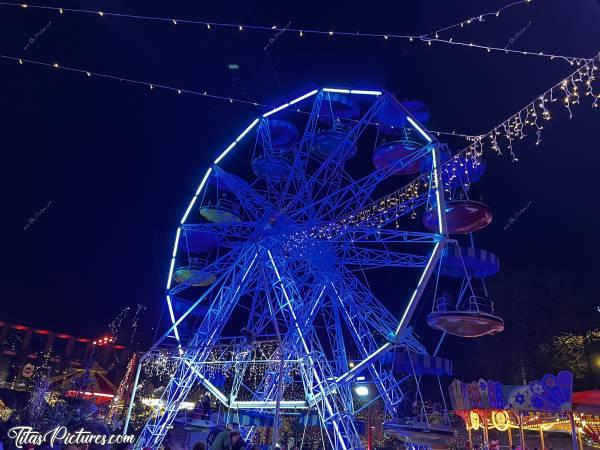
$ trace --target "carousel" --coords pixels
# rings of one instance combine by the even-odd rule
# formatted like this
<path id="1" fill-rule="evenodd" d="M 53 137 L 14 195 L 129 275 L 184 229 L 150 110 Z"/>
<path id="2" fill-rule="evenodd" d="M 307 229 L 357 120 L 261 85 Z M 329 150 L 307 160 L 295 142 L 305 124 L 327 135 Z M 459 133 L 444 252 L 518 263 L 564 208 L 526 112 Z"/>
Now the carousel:
<path id="1" fill-rule="evenodd" d="M 549 374 L 524 386 L 504 385 L 498 382 L 482 380 L 467 383 L 455 379 L 449 388 L 451 403 L 455 413 L 463 420 L 467 431 L 471 449 L 473 445 L 474 433 L 481 433 L 485 449 L 490 447 L 489 431 L 494 430 L 505 434 L 506 442 L 501 444 L 510 446 L 516 445 L 526 449 L 525 438 L 527 432 L 537 436 L 540 448 L 545 449 L 549 433 L 557 433 L 571 436 L 573 450 L 589 447 L 600 448 L 600 391 L 572 392 L 573 376 L 570 372 L 563 371 L 555 375 Z"/>

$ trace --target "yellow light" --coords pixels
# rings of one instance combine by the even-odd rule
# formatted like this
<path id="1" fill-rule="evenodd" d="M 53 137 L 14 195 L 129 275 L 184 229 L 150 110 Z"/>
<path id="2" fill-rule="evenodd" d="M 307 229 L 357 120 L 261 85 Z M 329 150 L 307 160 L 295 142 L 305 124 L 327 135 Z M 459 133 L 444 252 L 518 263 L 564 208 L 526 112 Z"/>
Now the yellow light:
<path id="1" fill-rule="evenodd" d="M 59 8 L 59 13 L 62 14 L 63 14 L 63 9 L 61 8 Z"/>
<path id="2" fill-rule="evenodd" d="M 29 6 L 26 4 L 22 4 L 22 6 L 21 4 L 22 8 L 26 8 Z"/>
<path id="3" fill-rule="evenodd" d="M 177 90 L 179 95 L 180 94 L 183 92 L 179 89 Z"/>
<path id="4" fill-rule="evenodd" d="M 91 77 L 91 73 L 90 72 L 86 72 L 86 75 L 89 77 Z"/>
<path id="5" fill-rule="evenodd" d="M 241 32 L 243 29 L 243 28 L 240 24 L 239 29 Z"/>
<path id="6" fill-rule="evenodd" d="M 209 23 L 205 24 L 207 25 L 207 29 L 209 29 L 210 31 L 211 27 Z"/>
<path id="7" fill-rule="evenodd" d="M 23 60 L 21 59 L 19 59 L 19 64 L 23 64 Z"/>
<path id="8" fill-rule="evenodd" d="M 177 21 L 174 19 L 172 19 L 173 24 L 176 25 L 177 25 Z"/>
<path id="9" fill-rule="evenodd" d="M 58 63 L 54 63 L 53 66 L 55 68 L 59 68 L 59 64 Z"/>
<path id="10" fill-rule="evenodd" d="M 101 16 L 102 16 L 105 14 L 101 11 L 100 11 L 97 13 Z"/>
<path id="11" fill-rule="evenodd" d="M 333 36 L 333 31 L 329 31 L 329 35 L 332 36 Z"/>
<path id="12" fill-rule="evenodd" d="M 302 29 L 299 33 L 300 37 L 303 37 L 303 32 Z"/>
<path id="13" fill-rule="evenodd" d="M 386 39 L 390 38 L 386 35 L 384 35 L 384 39 L 388 40 Z"/>

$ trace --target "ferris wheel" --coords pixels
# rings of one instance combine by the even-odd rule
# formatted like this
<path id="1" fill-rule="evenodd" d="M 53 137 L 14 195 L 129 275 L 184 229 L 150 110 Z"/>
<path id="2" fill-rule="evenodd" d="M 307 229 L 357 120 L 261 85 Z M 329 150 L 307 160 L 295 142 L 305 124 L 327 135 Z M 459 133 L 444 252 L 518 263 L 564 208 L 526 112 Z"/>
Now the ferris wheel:
<path id="1" fill-rule="evenodd" d="M 378 91 L 320 88 L 304 94 L 254 119 L 207 170 L 178 227 L 169 272 L 166 297 L 172 326 L 159 342 L 170 340 L 176 344 L 177 370 L 163 393 L 162 408 L 147 421 L 135 448 L 159 446 L 194 384 L 199 383 L 229 410 L 267 412 L 278 416 L 290 411 L 317 418 L 330 448 L 345 450 L 363 448 L 356 423 L 352 389 L 358 378 L 370 380 L 390 417 L 396 415 L 404 396 L 403 385 L 410 376 L 391 363 L 396 355 L 428 355 L 427 349 L 413 336 L 410 324 L 428 282 L 439 270 L 441 255 L 453 256 L 448 232 L 469 233 L 487 225 L 491 219 L 484 204 L 452 194 L 480 169 L 480 154 L 468 153 L 455 157 L 424 126 L 429 114 L 420 102 L 400 103 L 392 94 Z M 474 311 L 451 311 L 436 298 L 429 324 L 446 332 L 447 324 Z"/>

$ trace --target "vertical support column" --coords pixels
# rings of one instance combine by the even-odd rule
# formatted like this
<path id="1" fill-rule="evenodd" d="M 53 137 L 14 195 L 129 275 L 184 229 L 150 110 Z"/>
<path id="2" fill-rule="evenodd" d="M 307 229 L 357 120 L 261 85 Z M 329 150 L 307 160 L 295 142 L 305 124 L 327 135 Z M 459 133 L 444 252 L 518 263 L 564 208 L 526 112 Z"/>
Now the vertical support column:
<path id="1" fill-rule="evenodd" d="M 2 326 L 0 334 L 0 347 L 2 347 L 5 340 L 10 330 L 11 329 L 9 325 L 5 324 L 2 324 Z"/>
<path id="2" fill-rule="evenodd" d="M 571 426 L 572 440 L 573 450 L 577 450 L 579 449 L 578 445 L 577 430 L 574 419 L 574 413 L 571 411 L 569 414 L 570 422 Z"/>
<path id="3" fill-rule="evenodd" d="M 541 446 L 541 450 L 545 450 L 545 446 L 544 435 L 542 425 L 540 425 L 539 428 L 540 442 Z"/>
<path id="4" fill-rule="evenodd" d="M 483 446 L 484 450 L 488 450 L 489 448 L 489 442 L 488 425 L 487 410 L 483 410 Z"/>
<path id="5" fill-rule="evenodd" d="M 525 450 L 525 440 L 523 422 L 523 416 L 521 412 L 519 412 L 518 419 L 519 419 L 520 439 L 520 444 L 521 450 Z"/>
<path id="6" fill-rule="evenodd" d="M 144 362 L 144 357 L 141 357 L 138 362 L 136 373 L 132 386 L 132 390 L 126 416 L 123 432 L 124 435 L 127 434 L 129 424 L 132 410 L 135 399 L 137 388 L 138 383 L 142 365 L 143 360 Z"/>
<path id="7" fill-rule="evenodd" d="M 45 347 L 44 351 L 47 352 L 49 351 L 53 344 L 55 339 L 55 335 L 56 334 L 52 333 L 48 335 L 45 345 Z"/>
<path id="8" fill-rule="evenodd" d="M 22 350 L 25 351 L 29 349 L 30 341 L 31 343 L 32 333 L 33 333 L 32 330 L 28 330 L 25 335 L 22 346 Z"/>
<path id="9" fill-rule="evenodd" d="M 512 448 L 513 443 L 512 434 L 512 430 L 510 427 L 510 423 L 507 430 L 508 438 L 508 445 L 509 449 Z"/>
<path id="10" fill-rule="evenodd" d="M 471 429 L 467 424 L 466 426 L 468 434 L 469 449 L 472 450 L 473 448 L 472 433 Z"/>

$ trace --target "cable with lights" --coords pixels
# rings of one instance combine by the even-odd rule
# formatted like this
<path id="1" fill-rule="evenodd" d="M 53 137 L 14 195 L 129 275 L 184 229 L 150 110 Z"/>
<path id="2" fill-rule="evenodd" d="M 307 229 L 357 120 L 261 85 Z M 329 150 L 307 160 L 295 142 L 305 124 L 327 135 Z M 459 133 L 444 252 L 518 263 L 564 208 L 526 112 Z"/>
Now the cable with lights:
<path id="1" fill-rule="evenodd" d="M 570 63 L 580 65 L 590 60 L 590 58 L 561 55 L 543 52 L 529 51 L 496 47 L 468 42 L 456 41 L 452 38 L 446 39 L 440 37 L 439 33 L 469 24 L 476 20 L 481 21 L 488 16 L 499 16 L 502 10 L 514 6 L 528 3 L 532 0 L 522 0 L 490 13 L 475 16 L 457 23 L 427 34 L 415 35 L 387 33 L 367 33 L 344 31 L 325 30 L 284 27 L 245 24 L 167 17 L 141 15 L 94 10 L 47 6 L 24 3 L 0 2 L 0 6 L 11 7 L 18 7 L 24 9 L 35 9 L 55 11 L 60 14 L 71 13 L 93 15 L 103 17 L 111 17 L 170 23 L 174 25 L 183 24 L 200 25 L 209 30 L 217 27 L 230 29 L 258 31 L 277 31 L 281 33 L 293 33 L 301 37 L 307 34 L 332 37 L 339 36 L 358 38 L 375 38 L 387 40 L 393 39 L 425 42 L 429 47 L 434 42 L 463 47 L 480 49 L 489 52 L 502 52 L 506 54 L 514 54 L 543 57 L 553 60 L 557 59 L 566 61 Z"/>
<path id="2" fill-rule="evenodd" d="M 127 84 L 147 87 L 150 91 L 161 89 L 172 92 L 176 92 L 179 95 L 189 94 L 207 98 L 226 102 L 231 104 L 235 103 L 248 105 L 272 110 L 276 106 L 268 104 L 229 96 L 223 96 L 210 93 L 207 91 L 196 91 L 148 81 L 136 80 L 116 75 L 107 74 L 69 66 L 64 66 L 57 63 L 51 63 L 0 54 L 0 59 L 16 62 L 20 65 L 32 64 L 44 67 L 67 71 L 85 75 L 88 78 L 96 77 L 116 81 Z M 478 137 L 454 131 L 436 131 L 431 132 L 441 135 L 457 137 L 468 139 Z M 289 111 L 304 114 L 311 114 L 311 111 L 306 111 L 296 108 Z M 359 122 L 356 120 L 347 120 L 351 122 Z M 121 313 L 127 312 L 123 310 Z"/>

